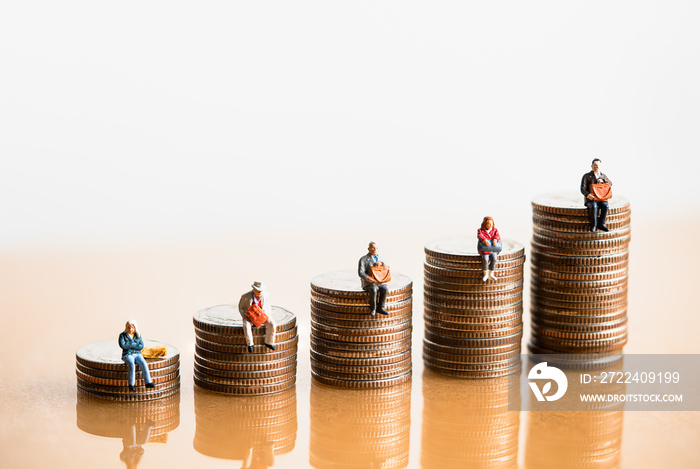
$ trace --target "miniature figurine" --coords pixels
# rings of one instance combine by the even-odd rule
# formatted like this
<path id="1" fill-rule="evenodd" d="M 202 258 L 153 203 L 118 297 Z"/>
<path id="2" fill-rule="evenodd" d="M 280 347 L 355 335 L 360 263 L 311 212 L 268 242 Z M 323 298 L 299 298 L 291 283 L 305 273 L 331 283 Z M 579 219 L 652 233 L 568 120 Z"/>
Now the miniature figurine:
<path id="1" fill-rule="evenodd" d="M 144 377 L 146 388 L 154 388 L 155 386 L 152 382 L 147 363 L 141 353 L 141 351 L 144 347 L 144 343 L 138 330 L 136 322 L 133 319 L 126 322 L 124 333 L 120 333 L 118 340 L 119 345 L 122 349 L 122 360 L 126 363 L 128 371 L 128 383 L 130 391 L 135 391 L 135 364 L 138 364 Z"/>
<path id="2" fill-rule="evenodd" d="M 388 288 L 387 282 L 391 280 L 389 268 L 378 254 L 378 245 L 374 242 L 370 242 L 368 246 L 369 253 L 360 258 L 358 265 L 358 274 L 361 279 L 363 290 L 369 292 L 370 298 L 370 315 L 374 316 L 378 310 L 379 314 L 388 315 L 389 313 L 384 309 Z"/>
<path id="3" fill-rule="evenodd" d="M 243 294 L 240 299 L 238 307 L 240 313 L 243 321 L 244 333 L 247 346 L 249 352 L 253 353 L 253 345 L 252 326 L 259 327 L 265 324 L 265 346 L 272 350 L 276 350 L 275 343 L 275 332 L 276 324 L 271 315 L 271 306 L 268 294 L 263 283 L 259 281 L 255 281 L 251 286 L 252 290 Z"/>
<path id="4" fill-rule="evenodd" d="M 490 276 L 494 281 L 496 277 L 494 272 L 497 260 L 497 254 L 502 250 L 501 239 L 498 231 L 495 227 L 494 219 L 488 216 L 483 219 L 481 226 L 477 231 L 478 245 L 478 251 L 482 259 L 483 276 L 482 281 L 486 282 Z"/>
<path id="5" fill-rule="evenodd" d="M 583 175 L 580 190 L 584 197 L 584 205 L 588 208 L 589 216 L 590 231 L 595 232 L 598 228 L 605 232 L 609 231 L 605 223 L 608 209 L 608 201 L 598 199 L 592 194 L 591 185 L 604 183 L 612 185 L 610 179 L 601 171 L 602 163 L 600 159 L 597 158 L 592 161 L 591 171 Z M 598 210 L 600 210 L 600 214 L 598 217 Z"/>

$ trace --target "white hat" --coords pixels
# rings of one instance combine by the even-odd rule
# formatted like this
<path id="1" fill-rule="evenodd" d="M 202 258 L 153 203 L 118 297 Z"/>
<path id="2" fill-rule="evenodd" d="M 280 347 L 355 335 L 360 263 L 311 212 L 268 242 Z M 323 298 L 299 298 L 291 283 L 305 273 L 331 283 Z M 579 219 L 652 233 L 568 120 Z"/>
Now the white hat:
<path id="1" fill-rule="evenodd" d="M 254 289 L 259 291 L 263 291 L 265 290 L 265 286 L 262 282 L 258 281 L 254 281 L 254 283 L 250 286 Z"/>

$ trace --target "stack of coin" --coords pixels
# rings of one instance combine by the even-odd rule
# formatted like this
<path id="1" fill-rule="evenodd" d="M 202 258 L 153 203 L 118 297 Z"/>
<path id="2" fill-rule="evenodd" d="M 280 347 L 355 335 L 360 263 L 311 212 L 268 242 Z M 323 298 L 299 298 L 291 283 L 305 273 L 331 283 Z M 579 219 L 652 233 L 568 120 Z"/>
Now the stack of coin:
<path id="1" fill-rule="evenodd" d="M 531 263 L 531 326 L 532 332 L 529 348 L 532 353 L 620 353 L 627 340 L 627 309 L 628 257 L 630 237 L 630 203 L 619 197 L 610 200 L 606 224 L 610 231 L 590 231 L 587 208 L 583 204 L 583 195 L 541 195 L 533 200 L 533 233 Z"/>
<path id="2" fill-rule="evenodd" d="M 121 357 L 122 351 L 118 344 L 118 339 L 90 343 L 82 347 L 76 352 L 76 369 L 78 394 L 85 396 L 114 401 L 144 401 L 169 397 L 179 392 L 180 381 L 179 368 L 179 352 L 175 347 L 154 341 L 144 340 L 145 347 L 167 347 L 167 353 L 166 357 L 146 360 L 154 388 L 145 388 L 145 384 L 140 367 L 136 364 L 136 374 L 135 391 L 130 391 L 128 385 L 128 374 L 127 367 Z"/>
<path id="3" fill-rule="evenodd" d="M 482 259 L 477 250 L 477 235 L 472 238 L 463 237 L 432 241 L 425 246 L 424 283 L 424 306 L 425 336 L 423 346 L 424 366 L 430 370 L 449 376 L 467 378 L 486 378 L 502 376 L 520 371 L 520 349 L 522 334 L 522 296 L 525 255 L 523 245 L 503 239 L 495 270 L 496 278 L 483 281 Z"/>
<path id="4" fill-rule="evenodd" d="M 148 442 L 167 442 L 167 434 L 177 428 L 180 422 L 180 394 L 178 393 L 166 398 L 150 401 L 118 403 L 108 402 L 83 395 L 79 391 L 76 405 L 77 425 L 83 432 L 103 437 L 128 439 L 134 435 L 138 440 L 138 433 L 147 436 Z"/>
<path id="5" fill-rule="evenodd" d="M 351 392 L 312 382 L 310 393 L 310 451 L 309 462 L 311 466 L 320 469 L 357 468 L 399 468 L 408 466 L 409 457 L 410 437 L 411 382 L 407 382 L 390 388 L 358 390 Z"/>
<path id="6" fill-rule="evenodd" d="M 280 392 L 294 387 L 296 381 L 297 331 L 296 318 L 293 313 L 280 307 L 272 306 L 271 314 L 276 323 L 275 343 L 276 351 L 268 349 L 264 344 L 265 326 L 253 327 L 253 353 L 249 352 L 245 339 L 242 319 L 236 306 L 228 305 L 220 305 L 197 312 L 193 317 L 196 339 L 194 373 L 194 382 L 199 387 L 221 393 L 243 395 L 263 394 Z"/>
<path id="7" fill-rule="evenodd" d="M 393 273 L 384 307 L 390 314 L 370 316 L 369 293 L 362 289 L 359 277 L 352 271 L 336 271 L 315 276 L 311 282 L 311 361 L 312 375 L 317 381 L 334 386 L 366 389 L 393 386 L 410 380 L 412 367 L 411 358 L 412 309 L 412 281 L 405 275 Z"/>
<path id="8" fill-rule="evenodd" d="M 247 396 L 240 396 L 234 399 L 204 390 L 195 388 L 194 400 L 196 423 L 193 445 L 195 450 L 204 455 L 223 459 L 244 461 L 243 467 L 268 467 L 273 466 L 275 456 L 289 453 L 294 449 L 297 435 L 297 412 L 296 389 L 292 388 L 274 394 Z"/>
<path id="9" fill-rule="evenodd" d="M 422 467 L 431 468 L 450 468 L 461 469 L 466 467 L 501 468 L 518 468 L 518 438 L 520 426 L 520 413 L 508 410 L 514 403 L 511 399 L 519 399 L 520 387 L 520 376 L 513 374 L 501 377 L 464 381 L 438 375 L 427 370 L 423 373 L 423 395 L 424 399 L 421 462 Z"/>

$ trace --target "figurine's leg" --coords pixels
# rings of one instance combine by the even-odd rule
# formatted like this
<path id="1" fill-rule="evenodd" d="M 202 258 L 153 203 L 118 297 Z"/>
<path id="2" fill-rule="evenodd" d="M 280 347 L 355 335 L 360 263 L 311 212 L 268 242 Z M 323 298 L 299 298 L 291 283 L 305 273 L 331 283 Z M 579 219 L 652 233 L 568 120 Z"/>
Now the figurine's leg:
<path id="1" fill-rule="evenodd" d="M 147 363 L 143 356 L 139 353 L 140 354 L 133 355 L 135 363 L 139 365 L 147 387 L 151 387 L 152 383 Z"/>
<path id="2" fill-rule="evenodd" d="M 594 232 L 597 228 L 597 218 L 598 206 L 597 202 L 593 200 L 586 201 L 586 206 L 588 207 L 589 215 L 589 219 L 590 231 Z"/>
<path id="3" fill-rule="evenodd" d="M 245 339 L 248 349 L 248 351 L 252 353 L 253 351 L 253 346 L 252 327 L 251 323 L 247 319 L 243 319 L 243 326 Z"/>
<path id="4" fill-rule="evenodd" d="M 487 281 L 489 276 L 488 265 L 488 255 L 484 254 L 481 254 L 482 262 L 482 267 L 484 275 L 483 276 L 482 281 L 486 282 Z"/>
<path id="5" fill-rule="evenodd" d="M 376 313 L 376 304 L 377 288 L 377 284 L 371 284 L 362 288 L 369 293 L 370 315 L 374 316 Z"/>
<path id="6" fill-rule="evenodd" d="M 489 269 L 491 278 L 495 280 L 496 278 L 494 271 L 495 269 L 497 258 L 497 253 L 493 252 L 488 256 L 489 258 Z"/>
<path id="7" fill-rule="evenodd" d="M 385 302 L 388 292 L 388 286 L 386 283 L 378 284 L 378 294 L 379 298 L 378 303 L 378 312 L 381 314 L 388 315 L 388 312 L 384 309 Z"/>
<path id="8" fill-rule="evenodd" d="M 271 316 L 269 316 L 265 323 L 265 328 L 266 334 L 265 341 L 265 345 L 272 350 L 275 350 L 275 334 L 276 324 L 274 320 Z"/>
<path id="9" fill-rule="evenodd" d="M 128 374 L 128 383 L 130 390 L 134 391 L 135 379 L 135 374 L 134 355 L 126 355 L 123 360 L 127 366 Z"/>
<path id="10" fill-rule="evenodd" d="M 606 218 L 609 205 L 607 201 L 597 203 L 600 211 L 600 214 L 598 218 L 598 227 L 603 231 L 609 231 L 606 225 Z"/>

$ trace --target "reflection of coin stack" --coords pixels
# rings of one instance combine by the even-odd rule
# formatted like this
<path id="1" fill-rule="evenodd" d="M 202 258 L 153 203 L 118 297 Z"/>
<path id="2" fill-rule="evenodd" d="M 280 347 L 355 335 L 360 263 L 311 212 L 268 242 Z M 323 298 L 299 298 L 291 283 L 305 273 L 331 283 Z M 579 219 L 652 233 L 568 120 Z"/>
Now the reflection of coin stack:
<path id="1" fill-rule="evenodd" d="M 281 392 L 262 396 L 242 396 L 232 399 L 195 388 L 194 400 L 196 421 L 196 426 L 193 444 L 195 450 L 202 454 L 217 458 L 248 461 L 246 467 L 273 466 L 274 457 L 291 452 L 295 446 L 297 431 L 297 419 L 296 388 L 291 388 Z"/>
<path id="2" fill-rule="evenodd" d="M 230 394 L 262 394 L 278 392 L 292 388 L 296 380 L 297 329 L 295 314 L 276 306 L 272 306 L 271 314 L 276 322 L 276 351 L 269 350 L 264 344 L 265 332 L 264 327 L 252 327 L 254 346 L 253 353 L 248 352 L 243 329 L 242 319 L 236 306 L 220 305 L 197 312 L 193 319 L 196 337 L 194 381 L 197 386 L 213 391 Z"/>
<path id="3" fill-rule="evenodd" d="M 533 199 L 533 221 L 531 299 L 532 334 L 529 348 L 532 353 L 619 353 L 627 340 L 627 307 L 628 247 L 630 239 L 630 204 L 623 198 L 610 199 L 606 225 L 610 231 L 590 232 L 587 211 L 581 195 L 548 195 Z"/>
<path id="4" fill-rule="evenodd" d="M 369 294 L 361 289 L 360 279 L 354 271 L 338 271 L 315 276 L 311 282 L 311 360 L 312 376 L 320 382 L 331 385 L 354 388 L 377 388 L 391 386 L 411 380 L 412 282 L 406 275 L 392 274 L 385 305 L 388 315 L 378 314 L 374 317 L 369 314 Z"/>
<path id="5" fill-rule="evenodd" d="M 386 389 L 359 390 L 347 392 L 312 382 L 310 397 L 310 465 L 316 468 L 398 468 L 407 466 L 409 457 L 410 429 L 411 383 L 405 383 Z"/>
<path id="6" fill-rule="evenodd" d="M 623 410 L 616 411 L 576 411 L 554 412 L 544 411 L 527 413 L 527 429 L 525 459 L 525 467 L 541 469 L 578 468 L 620 468 L 623 419 Z"/>
<path id="7" fill-rule="evenodd" d="M 502 376 L 520 371 L 520 346 L 522 335 L 522 303 L 524 247 L 518 243 L 505 240 L 495 268 L 496 279 L 483 280 L 482 260 L 476 248 L 476 237 L 469 239 L 465 237 L 430 242 L 425 247 L 426 260 L 424 266 L 424 306 L 425 336 L 423 346 L 424 364 L 426 368 L 445 375 L 468 378 L 481 378 Z"/>
<path id="8" fill-rule="evenodd" d="M 155 388 L 144 388 L 145 383 L 140 367 L 136 365 L 136 391 L 130 391 L 128 385 L 128 374 L 127 367 L 121 357 L 122 351 L 116 339 L 89 344 L 82 347 L 76 352 L 76 368 L 78 392 L 85 396 L 114 401 L 144 401 L 169 397 L 179 392 L 180 379 L 179 372 L 179 352 L 175 347 L 157 342 L 145 340 L 145 347 L 167 347 L 167 354 L 164 358 L 146 359 Z"/>
<path id="9" fill-rule="evenodd" d="M 421 461 L 423 468 L 458 468 L 473 467 L 496 468 L 517 468 L 518 444 L 520 412 L 508 410 L 509 398 L 519 398 L 519 375 L 513 375 L 481 380 L 457 381 L 426 371 L 423 376 L 423 392 L 424 400 Z"/>
<path id="10" fill-rule="evenodd" d="M 148 429 L 148 442 L 162 442 L 167 440 L 167 434 L 179 427 L 180 417 L 180 394 L 176 392 L 173 396 L 153 401 L 121 403 L 117 404 L 91 398 L 83 395 L 79 392 L 76 406 L 77 420 L 77 426 L 84 432 L 98 436 L 113 438 L 123 438 L 128 435 L 134 426 L 137 430 Z"/>

